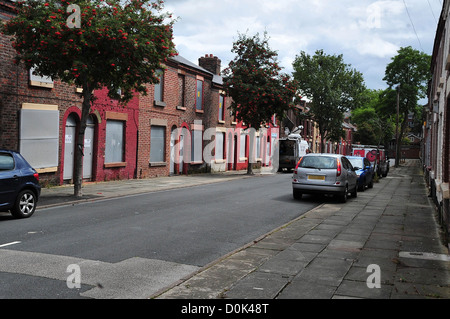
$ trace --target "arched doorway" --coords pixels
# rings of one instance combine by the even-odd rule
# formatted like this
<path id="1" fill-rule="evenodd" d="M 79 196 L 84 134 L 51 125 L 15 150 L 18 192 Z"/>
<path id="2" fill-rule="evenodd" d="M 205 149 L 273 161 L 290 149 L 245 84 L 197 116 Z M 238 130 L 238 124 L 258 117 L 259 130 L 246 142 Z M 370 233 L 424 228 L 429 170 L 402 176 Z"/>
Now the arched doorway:
<path id="1" fill-rule="evenodd" d="M 79 119 L 76 113 L 71 113 L 66 120 L 65 133 L 64 161 L 63 176 L 63 180 L 68 181 L 73 180 L 75 160 L 75 148 L 77 144 L 77 135 L 79 127 Z M 83 179 L 92 179 L 93 173 L 94 152 L 95 122 L 93 116 L 91 114 L 87 120 L 87 126 L 85 132 L 83 158 L 83 173 L 82 175 Z"/>

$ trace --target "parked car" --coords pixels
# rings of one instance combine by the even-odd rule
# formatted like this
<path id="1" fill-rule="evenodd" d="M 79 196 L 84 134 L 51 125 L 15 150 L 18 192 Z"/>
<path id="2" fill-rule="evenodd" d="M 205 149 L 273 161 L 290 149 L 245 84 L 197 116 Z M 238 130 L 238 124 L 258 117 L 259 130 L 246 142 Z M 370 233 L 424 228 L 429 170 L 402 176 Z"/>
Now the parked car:
<path id="1" fill-rule="evenodd" d="M 293 174 L 292 184 L 293 188 L 293 195 L 295 199 L 301 199 L 303 194 L 332 194 L 338 197 L 341 202 L 346 202 L 350 191 L 353 197 L 357 197 L 357 176 L 351 163 L 345 156 L 337 154 L 315 153 L 311 153 L 302 157 L 298 162 Z"/>
<path id="2" fill-rule="evenodd" d="M 364 157 L 354 156 L 347 156 L 348 160 L 349 160 L 356 171 L 355 171 L 358 177 L 358 191 L 364 191 L 366 187 L 369 188 L 373 188 L 373 183 L 375 172 L 373 167 L 368 159 Z"/>
<path id="3" fill-rule="evenodd" d="M 10 211 L 13 216 L 17 218 L 26 218 L 31 216 L 35 211 L 41 190 L 39 182 L 39 176 L 35 169 L 31 167 L 21 154 L 17 152 L 9 150 L 4 150 L 0 149 L 0 211 Z"/>

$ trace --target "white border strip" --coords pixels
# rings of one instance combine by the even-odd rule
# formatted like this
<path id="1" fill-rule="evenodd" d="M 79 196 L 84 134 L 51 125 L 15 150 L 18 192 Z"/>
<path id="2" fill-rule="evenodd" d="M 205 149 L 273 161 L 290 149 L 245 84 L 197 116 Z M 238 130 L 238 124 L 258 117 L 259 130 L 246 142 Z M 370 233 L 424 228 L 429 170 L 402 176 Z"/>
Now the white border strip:
<path id="1" fill-rule="evenodd" d="M 16 241 L 12 242 L 0 245 L 0 248 L 6 247 L 12 245 L 21 243 L 21 241 Z"/>
<path id="2" fill-rule="evenodd" d="M 403 252 L 399 252 L 399 257 L 410 258 L 420 259 L 431 260 L 443 261 L 450 262 L 450 256 L 445 254 L 441 254 L 422 252 L 405 252 L 401 251 Z"/>

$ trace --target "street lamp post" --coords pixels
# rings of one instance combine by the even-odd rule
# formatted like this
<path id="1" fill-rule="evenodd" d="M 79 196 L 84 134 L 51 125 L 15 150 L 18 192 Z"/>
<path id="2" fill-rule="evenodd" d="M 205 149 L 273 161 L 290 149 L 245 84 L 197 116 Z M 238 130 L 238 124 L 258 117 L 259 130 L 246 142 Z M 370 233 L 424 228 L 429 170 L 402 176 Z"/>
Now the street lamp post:
<path id="1" fill-rule="evenodd" d="M 396 115 L 396 152 L 395 163 L 395 167 L 398 167 L 399 165 L 400 148 L 399 141 L 399 135 L 398 131 L 399 127 L 399 100 L 400 90 L 400 86 L 399 84 L 396 88 L 397 92 L 397 96 Z"/>

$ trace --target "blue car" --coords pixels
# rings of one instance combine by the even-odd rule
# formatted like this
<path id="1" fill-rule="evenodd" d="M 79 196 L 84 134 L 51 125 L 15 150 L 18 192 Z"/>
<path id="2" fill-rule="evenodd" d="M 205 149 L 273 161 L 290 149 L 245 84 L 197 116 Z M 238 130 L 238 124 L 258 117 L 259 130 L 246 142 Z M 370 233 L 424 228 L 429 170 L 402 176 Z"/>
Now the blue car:
<path id="1" fill-rule="evenodd" d="M 348 160 L 350 161 L 352 165 L 355 169 L 356 174 L 358 175 L 358 190 L 363 191 L 367 188 L 373 188 L 373 181 L 375 173 L 374 172 L 374 168 L 368 159 L 363 157 L 353 156 L 347 156 Z"/>
<path id="2" fill-rule="evenodd" d="M 41 189 L 39 182 L 39 176 L 35 169 L 32 168 L 22 155 L 14 151 L 0 149 L 0 211 L 9 211 L 15 218 L 26 218 L 31 216 L 35 212 Z"/>

